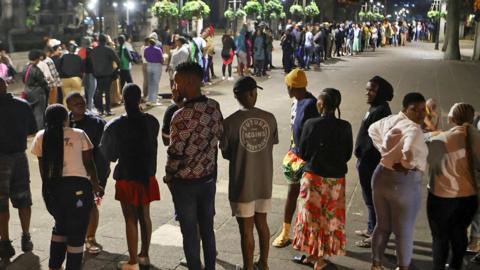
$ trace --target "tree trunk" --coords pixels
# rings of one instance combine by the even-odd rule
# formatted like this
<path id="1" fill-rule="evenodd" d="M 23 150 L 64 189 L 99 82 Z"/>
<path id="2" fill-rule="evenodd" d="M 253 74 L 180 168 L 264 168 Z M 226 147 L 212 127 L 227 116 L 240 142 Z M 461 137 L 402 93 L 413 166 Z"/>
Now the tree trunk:
<path id="1" fill-rule="evenodd" d="M 475 33 L 474 50 L 472 60 L 476 61 L 480 61 L 480 22 L 476 22 Z"/>
<path id="2" fill-rule="evenodd" d="M 459 43 L 459 28 L 460 12 L 461 0 L 449 0 L 448 4 L 447 25 L 447 34 L 446 39 L 447 45 L 446 50 L 444 54 L 444 60 L 459 60 L 461 59 Z"/>

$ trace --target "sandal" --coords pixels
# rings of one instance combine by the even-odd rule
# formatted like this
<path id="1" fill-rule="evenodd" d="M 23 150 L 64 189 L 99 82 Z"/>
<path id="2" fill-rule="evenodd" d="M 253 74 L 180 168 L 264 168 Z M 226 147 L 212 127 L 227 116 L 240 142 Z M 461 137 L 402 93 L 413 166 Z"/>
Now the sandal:
<path id="1" fill-rule="evenodd" d="M 93 254 L 99 254 L 102 250 L 102 246 L 96 242 L 95 238 L 89 238 L 85 240 L 85 247 L 88 253 Z"/>
<path id="2" fill-rule="evenodd" d="M 282 235 L 279 235 L 273 242 L 272 244 L 274 247 L 281 248 L 288 246 L 291 242 L 290 238 L 283 238 Z"/>
<path id="3" fill-rule="evenodd" d="M 360 240 L 355 242 L 355 246 L 363 248 L 371 248 L 371 238 L 365 238 L 367 239 Z"/>
<path id="4" fill-rule="evenodd" d="M 365 238 L 369 238 L 373 235 L 367 231 L 369 230 L 356 230 L 354 233 L 358 236 L 365 237 Z"/>

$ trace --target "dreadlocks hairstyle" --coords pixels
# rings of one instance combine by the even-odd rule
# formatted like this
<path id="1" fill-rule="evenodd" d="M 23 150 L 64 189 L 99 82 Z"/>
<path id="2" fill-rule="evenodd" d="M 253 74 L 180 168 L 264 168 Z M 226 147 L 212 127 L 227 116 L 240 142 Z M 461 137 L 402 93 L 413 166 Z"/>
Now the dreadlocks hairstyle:
<path id="1" fill-rule="evenodd" d="M 322 99 L 325 110 L 325 114 L 327 114 L 331 113 L 335 114 L 335 111 L 339 112 L 338 113 L 338 118 L 342 117 L 341 116 L 341 112 L 339 107 L 341 103 L 341 94 L 339 90 L 332 88 L 327 88 L 323 90 L 322 91 L 317 99 Z"/>
<path id="2" fill-rule="evenodd" d="M 59 104 L 53 104 L 46 109 L 45 116 L 45 127 L 42 145 L 42 162 L 43 176 L 44 180 L 48 180 L 57 179 L 62 177 L 63 169 L 64 147 L 64 134 L 63 129 L 68 113 L 64 106 Z"/>
<path id="3" fill-rule="evenodd" d="M 457 103 L 452 106 L 448 115 L 449 119 L 455 124 L 461 126 L 465 126 L 466 130 L 466 139 L 465 144 L 466 154 L 472 178 L 475 178 L 475 173 L 473 151 L 472 146 L 471 133 L 476 131 L 471 130 L 475 128 L 472 126 L 475 114 L 475 110 L 473 106 L 469 104 L 465 103 Z"/>

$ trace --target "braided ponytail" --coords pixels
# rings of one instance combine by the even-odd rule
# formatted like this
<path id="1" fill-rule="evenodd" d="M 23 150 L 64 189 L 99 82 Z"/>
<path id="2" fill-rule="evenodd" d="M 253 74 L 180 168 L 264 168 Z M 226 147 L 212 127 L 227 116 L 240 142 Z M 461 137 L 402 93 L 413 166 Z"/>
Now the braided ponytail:
<path id="1" fill-rule="evenodd" d="M 64 138 L 63 127 L 68 115 L 67 111 L 63 105 L 55 104 L 50 106 L 46 109 L 45 116 L 45 127 L 42 145 L 42 165 L 44 181 L 48 181 L 62 177 L 63 171 L 64 145 Z"/>
<path id="2" fill-rule="evenodd" d="M 449 117 L 453 123 L 460 126 L 464 126 L 466 130 L 465 150 L 470 172 L 473 180 L 475 181 L 475 165 L 474 161 L 472 145 L 472 141 L 471 137 L 472 137 L 471 131 L 474 127 L 472 125 L 475 113 L 475 109 L 472 105 L 464 103 L 455 103 L 452 107 L 449 113 Z"/>

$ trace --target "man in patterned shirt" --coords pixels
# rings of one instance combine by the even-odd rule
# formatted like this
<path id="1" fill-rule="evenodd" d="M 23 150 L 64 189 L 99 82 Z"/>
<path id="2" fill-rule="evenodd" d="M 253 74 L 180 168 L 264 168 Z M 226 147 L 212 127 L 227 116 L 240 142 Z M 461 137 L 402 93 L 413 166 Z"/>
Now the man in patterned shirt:
<path id="1" fill-rule="evenodd" d="M 213 228 L 214 222 L 215 207 L 214 203 L 216 188 L 218 142 L 223 132 L 222 123 L 223 119 L 218 102 L 205 96 L 201 92 L 203 73 L 202 67 L 196 63 L 186 62 L 177 66 L 174 78 L 174 88 L 184 101 L 184 106 L 175 113 L 172 119 L 170 129 L 170 144 L 167 151 L 168 155 L 166 167 L 166 174 L 164 181 L 170 186 L 182 233 L 184 250 L 187 261 L 188 269 L 201 269 L 199 236 L 197 226 L 198 226 L 204 250 L 205 269 L 215 269 L 216 254 L 215 237 Z"/>

